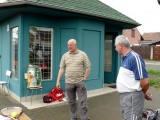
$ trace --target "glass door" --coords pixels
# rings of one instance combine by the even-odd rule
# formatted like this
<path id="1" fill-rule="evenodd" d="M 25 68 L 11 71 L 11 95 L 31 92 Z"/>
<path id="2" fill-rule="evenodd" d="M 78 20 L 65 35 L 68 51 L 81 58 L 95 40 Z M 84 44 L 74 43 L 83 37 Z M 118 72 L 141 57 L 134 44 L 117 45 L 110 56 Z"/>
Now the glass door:
<path id="1" fill-rule="evenodd" d="M 2 57 L 1 59 L 2 55 L 2 51 L 1 53 L 2 49 L 2 42 L 1 29 L 0 31 L 0 79 L 2 79 L 2 73 L 1 75 L 2 67 Z"/>
<path id="2" fill-rule="evenodd" d="M 117 66 L 116 57 L 116 53 L 114 45 L 115 34 L 109 33 L 111 34 L 105 34 L 104 47 L 104 82 L 107 83 L 115 83 L 116 81 L 116 77 L 117 71 L 116 73 L 117 69 L 116 71 Z"/>

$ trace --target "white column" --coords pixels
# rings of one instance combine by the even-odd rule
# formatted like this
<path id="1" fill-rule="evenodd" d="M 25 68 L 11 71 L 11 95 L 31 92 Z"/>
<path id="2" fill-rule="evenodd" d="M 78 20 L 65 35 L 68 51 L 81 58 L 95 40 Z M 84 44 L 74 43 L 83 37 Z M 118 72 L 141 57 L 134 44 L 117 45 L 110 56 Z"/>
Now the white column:
<path id="1" fill-rule="evenodd" d="M 150 58 L 152 61 L 153 59 L 153 45 L 151 45 Z"/>

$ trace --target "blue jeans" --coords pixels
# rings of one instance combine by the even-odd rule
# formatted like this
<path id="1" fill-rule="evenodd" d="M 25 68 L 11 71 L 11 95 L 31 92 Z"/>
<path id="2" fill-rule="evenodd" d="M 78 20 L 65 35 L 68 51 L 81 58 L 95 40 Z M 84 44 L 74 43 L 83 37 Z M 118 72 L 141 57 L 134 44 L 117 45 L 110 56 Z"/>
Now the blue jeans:
<path id="1" fill-rule="evenodd" d="M 87 99 L 87 95 L 86 84 L 84 80 L 83 80 L 78 83 L 73 84 L 67 83 L 66 84 L 66 90 L 67 98 L 69 106 L 70 114 L 70 120 L 77 120 L 77 107 L 79 107 L 80 114 L 81 120 L 89 120 L 88 115 L 88 110 Z M 78 104 L 77 106 L 76 93 L 78 97 Z"/>

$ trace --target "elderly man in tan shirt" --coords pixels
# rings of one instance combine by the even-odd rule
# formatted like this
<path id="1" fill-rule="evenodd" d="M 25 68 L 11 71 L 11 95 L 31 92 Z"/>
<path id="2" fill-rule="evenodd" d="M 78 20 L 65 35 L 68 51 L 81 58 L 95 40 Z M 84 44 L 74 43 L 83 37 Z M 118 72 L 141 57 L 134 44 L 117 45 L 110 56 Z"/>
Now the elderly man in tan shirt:
<path id="1" fill-rule="evenodd" d="M 86 84 L 85 82 L 90 72 L 90 65 L 91 67 L 90 61 L 86 53 L 82 51 L 77 48 L 76 40 L 74 39 L 70 39 L 68 42 L 68 47 L 69 51 L 64 54 L 61 59 L 59 73 L 58 72 L 57 83 L 56 85 L 59 89 L 60 85 L 60 80 L 65 70 L 65 76 L 66 90 L 67 98 L 69 106 L 70 112 L 70 120 L 77 120 L 77 107 L 80 109 L 80 114 L 81 120 L 89 120 L 88 115 L 87 96 Z M 76 93 L 78 97 L 78 102 L 79 108 L 77 105 L 76 97 Z"/>

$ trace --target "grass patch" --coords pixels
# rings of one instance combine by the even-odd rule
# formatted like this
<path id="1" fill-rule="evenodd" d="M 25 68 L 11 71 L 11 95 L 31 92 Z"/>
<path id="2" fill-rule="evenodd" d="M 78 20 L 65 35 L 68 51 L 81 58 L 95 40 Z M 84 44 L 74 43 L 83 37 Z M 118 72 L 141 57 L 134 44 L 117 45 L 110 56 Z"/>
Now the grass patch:
<path id="1" fill-rule="evenodd" d="M 150 85 L 155 87 L 159 89 L 160 89 L 160 71 L 158 70 L 151 69 L 147 69 L 148 75 L 149 73 L 150 81 Z"/>
<path id="2" fill-rule="evenodd" d="M 152 79 L 151 77 L 150 81 L 150 85 L 156 87 L 156 88 L 160 88 L 160 79 L 156 79 L 154 78 Z"/>
<path id="3" fill-rule="evenodd" d="M 160 71 L 158 70 L 151 69 L 147 69 L 148 74 L 153 75 L 160 76 Z"/>

